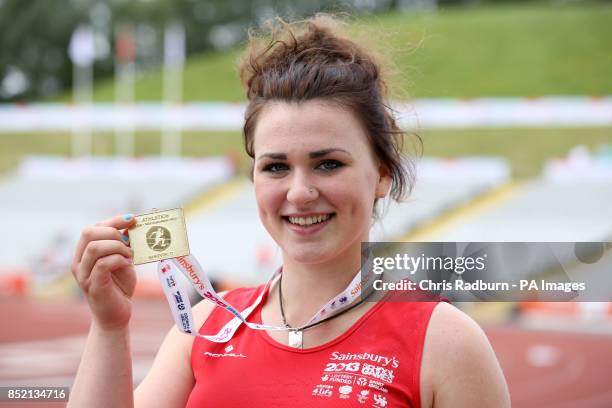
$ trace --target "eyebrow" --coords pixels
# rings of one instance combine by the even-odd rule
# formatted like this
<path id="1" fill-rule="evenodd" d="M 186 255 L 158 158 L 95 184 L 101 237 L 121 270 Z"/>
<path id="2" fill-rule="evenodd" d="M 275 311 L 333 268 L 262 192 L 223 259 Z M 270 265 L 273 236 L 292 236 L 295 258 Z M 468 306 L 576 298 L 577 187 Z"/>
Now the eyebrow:
<path id="1" fill-rule="evenodd" d="M 309 157 L 314 159 L 322 157 L 334 152 L 342 152 L 350 156 L 353 156 L 349 152 L 343 149 L 339 148 L 331 148 L 310 152 Z M 275 160 L 287 160 L 287 154 L 283 153 L 266 153 L 259 156 L 258 159 L 269 158 Z"/>

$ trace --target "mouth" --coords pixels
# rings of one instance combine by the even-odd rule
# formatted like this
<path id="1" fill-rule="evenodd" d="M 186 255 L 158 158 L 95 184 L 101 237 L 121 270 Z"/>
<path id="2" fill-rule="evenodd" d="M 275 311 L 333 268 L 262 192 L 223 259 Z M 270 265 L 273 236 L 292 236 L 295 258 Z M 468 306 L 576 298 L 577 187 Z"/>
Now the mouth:
<path id="1" fill-rule="evenodd" d="M 328 213 L 324 214 L 319 214 L 297 215 L 282 216 L 283 220 L 294 230 L 301 231 L 305 231 L 318 230 L 327 224 L 335 217 L 336 213 Z"/>

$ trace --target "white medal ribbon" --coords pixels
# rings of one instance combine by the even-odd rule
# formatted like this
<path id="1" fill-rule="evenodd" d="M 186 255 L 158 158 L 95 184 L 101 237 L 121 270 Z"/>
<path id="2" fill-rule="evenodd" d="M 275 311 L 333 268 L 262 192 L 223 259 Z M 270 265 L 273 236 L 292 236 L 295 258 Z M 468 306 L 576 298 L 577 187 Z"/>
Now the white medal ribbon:
<path id="1" fill-rule="evenodd" d="M 273 273 L 256 299 L 254 303 L 240 312 L 216 293 L 210 281 L 193 254 L 181 257 L 158 261 L 158 275 L 178 329 L 184 333 L 203 338 L 210 341 L 220 343 L 229 342 L 242 323 L 254 330 L 273 330 L 295 332 L 295 328 L 267 325 L 248 322 L 247 318 L 260 303 L 272 284 L 280 277 L 281 267 Z M 190 281 L 198 293 L 205 299 L 226 310 L 234 316 L 216 335 L 202 335 L 194 325 L 191 306 L 186 288 L 182 285 L 178 275 L 177 268 Z M 357 273 L 348 286 L 320 309 L 305 325 L 313 324 L 327 317 L 332 312 L 338 313 L 349 307 L 360 298 L 363 288 L 362 284 L 361 273 Z M 374 279 L 375 275 L 370 272 L 365 286 L 369 286 Z"/>

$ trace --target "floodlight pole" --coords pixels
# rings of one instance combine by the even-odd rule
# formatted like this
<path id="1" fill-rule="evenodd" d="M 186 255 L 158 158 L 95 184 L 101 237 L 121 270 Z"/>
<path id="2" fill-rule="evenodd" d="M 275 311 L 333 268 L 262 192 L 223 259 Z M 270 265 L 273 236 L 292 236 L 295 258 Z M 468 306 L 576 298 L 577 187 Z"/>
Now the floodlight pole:
<path id="1" fill-rule="evenodd" d="M 161 145 L 160 149 L 162 156 L 179 156 L 181 153 L 181 126 L 176 117 L 176 110 L 180 105 L 182 98 L 182 74 L 185 56 L 185 31 L 183 25 L 179 23 L 173 23 L 165 28 L 164 43 L 163 95 L 164 111 L 164 116 L 161 139 Z"/>
<path id="2" fill-rule="evenodd" d="M 93 72 L 93 65 L 88 65 L 82 66 L 75 64 L 73 66 L 73 100 L 72 141 L 72 157 L 91 156 L 93 149 L 92 110 L 92 100 L 93 94 L 92 90 Z"/>
<path id="3" fill-rule="evenodd" d="M 133 28 L 129 25 L 119 30 L 116 35 L 115 76 L 116 74 L 115 87 L 115 106 L 118 118 L 124 118 L 124 120 L 117 120 L 115 130 L 115 146 L 118 155 L 129 157 L 134 156 L 134 120 L 133 113 L 135 93 L 135 71 L 136 47 L 134 39 Z"/>
<path id="4" fill-rule="evenodd" d="M 81 156 L 88 156 L 92 154 L 93 146 L 92 116 L 93 82 L 93 64 L 95 57 L 95 48 L 92 28 L 87 25 L 81 25 L 74 32 L 71 39 L 69 47 L 69 54 L 73 64 L 73 100 L 74 104 L 72 122 L 72 154 L 74 157 Z"/>

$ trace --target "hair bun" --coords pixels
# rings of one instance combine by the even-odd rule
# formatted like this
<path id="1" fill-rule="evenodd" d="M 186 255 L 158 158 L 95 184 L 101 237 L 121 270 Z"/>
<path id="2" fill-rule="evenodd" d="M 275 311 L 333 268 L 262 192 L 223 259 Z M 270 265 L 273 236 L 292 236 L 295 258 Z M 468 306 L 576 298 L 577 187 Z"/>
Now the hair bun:
<path id="1" fill-rule="evenodd" d="M 378 83 L 379 69 L 370 56 L 355 43 L 340 33 L 340 23 L 329 16 L 320 14 L 310 19 L 290 24 L 279 18 L 267 21 L 262 32 L 249 31 L 250 45 L 240 67 L 241 79 L 246 88 L 248 100 L 255 97 L 300 100 L 353 91 L 358 88 L 375 86 L 380 93 L 383 83 Z"/>

